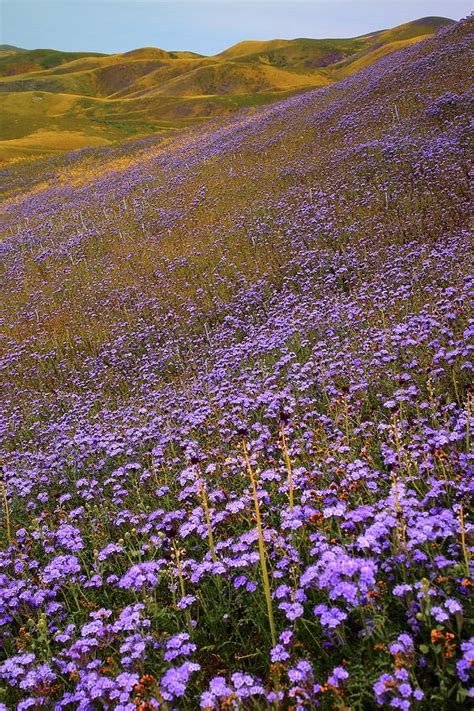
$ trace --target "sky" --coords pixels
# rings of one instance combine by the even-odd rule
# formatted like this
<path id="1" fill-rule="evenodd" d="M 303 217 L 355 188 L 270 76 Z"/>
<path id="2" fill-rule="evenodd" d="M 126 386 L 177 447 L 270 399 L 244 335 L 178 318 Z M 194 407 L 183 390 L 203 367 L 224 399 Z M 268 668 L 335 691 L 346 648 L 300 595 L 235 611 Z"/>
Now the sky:
<path id="1" fill-rule="evenodd" d="M 118 53 L 145 46 L 152 46 L 170 50 L 188 50 L 206 54 L 215 54 L 240 41 L 248 39 L 350 37 L 385 28 L 425 16 L 434 15 L 459 19 L 469 14 L 473 3 L 465 0 L 275 0 L 126 0 L 0 0 L 0 44 L 10 44 L 28 49 L 39 48 L 51 48 L 68 51 L 92 51 L 108 53 Z"/>

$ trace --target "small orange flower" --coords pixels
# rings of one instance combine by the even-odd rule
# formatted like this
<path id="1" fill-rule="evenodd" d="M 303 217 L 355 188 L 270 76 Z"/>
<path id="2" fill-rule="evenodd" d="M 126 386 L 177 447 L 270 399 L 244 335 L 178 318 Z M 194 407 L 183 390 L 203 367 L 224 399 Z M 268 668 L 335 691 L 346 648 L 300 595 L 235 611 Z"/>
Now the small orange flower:
<path id="1" fill-rule="evenodd" d="M 154 676 L 150 674 L 146 674 L 141 677 L 140 682 L 141 683 L 147 686 L 149 686 L 153 684 L 155 680 Z"/>
<path id="2" fill-rule="evenodd" d="M 397 653 L 394 657 L 394 663 L 396 668 L 399 669 L 405 666 L 407 661 L 405 656 L 403 654 Z"/>

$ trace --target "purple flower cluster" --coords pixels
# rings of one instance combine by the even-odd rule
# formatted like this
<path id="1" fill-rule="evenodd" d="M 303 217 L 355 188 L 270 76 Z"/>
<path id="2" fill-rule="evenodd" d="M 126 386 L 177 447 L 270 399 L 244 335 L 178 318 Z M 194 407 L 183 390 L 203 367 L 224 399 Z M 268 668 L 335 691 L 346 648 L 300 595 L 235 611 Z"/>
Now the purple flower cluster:
<path id="1" fill-rule="evenodd" d="M 202 694 L 201 699 L 201 708 L 210 709 L 217 709 L 222 708 L 222 705 L 225 701 L 226 707 L 238 709 L 241 705 L 242 701 L 248 699 L 254 699 L 258 701 L 265 693 L 264 687 L 249 674 L 237 672 L 232 675 L 230 682 L 226 681 L 224 677 L 215 677 L 210 681 L 209 689 Z"/>
<path id="2" fill-rule="evenodd" d="M 393 675 L 386 673 L 382 674 L 374 686 L 375 697 L 378 704 L 400 709 L 403 711 L 408 711 L 413 708 L 413 703 L 423 699 L 423 692 L 419 689 L 414 689 L 410 683 L 408 670 L 401 668 L 396 670 Z"/>

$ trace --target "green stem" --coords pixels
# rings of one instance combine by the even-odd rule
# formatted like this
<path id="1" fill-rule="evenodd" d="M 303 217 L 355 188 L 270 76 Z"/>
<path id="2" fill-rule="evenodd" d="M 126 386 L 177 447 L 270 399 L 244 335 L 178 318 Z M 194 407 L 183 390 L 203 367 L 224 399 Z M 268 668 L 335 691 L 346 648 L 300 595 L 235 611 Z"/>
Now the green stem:
<path id="1" fill-rule="evenodd" d="M 288 475 L 289 493 L 289 504 L 290 512 L 294 511 L 293 510 L 294 504 L 294 487 L 293 472 L 291 462 L 287 448 L 283 421 L 280 428 L 282 443 L 282 447 L 287 471 Z"/>
<path id="2" fill-rule="evenodd" d="M 470 577 L 470 553 L 466 545 L 465 525 L 464 514 L 464 507 L 462 503 L 460 506 L 460 521 L 461 539 L 461 543 L 466 569 L 466 574 L 468 580 Z"/>
<path id="3" fill-rule="evenodd" d="M 268 572 L 265 553 L 265 545 L 262 526 L 256 483 L 247 452 L 245 440 L 243 446 L 244 456 L 247 470 L 251 481 L 252 487 L 257 526 L 259 552 L 262 580 L 266 602 L 268 617 L 272 642 L 272 646 L 275 647 L 277 642 L 274 619 Z"/>
<path id="4" fill-rule="evenodd" d="M 205 515 L 207 525 L 208 537 L 208 541 L 212 559 L 214 563 L 217 561 L 212 530 L 210 517 L 210 513 L 207 496 L 204 486 L 199 476 L 198 481 L 199 493 L 202 503 Z"/>

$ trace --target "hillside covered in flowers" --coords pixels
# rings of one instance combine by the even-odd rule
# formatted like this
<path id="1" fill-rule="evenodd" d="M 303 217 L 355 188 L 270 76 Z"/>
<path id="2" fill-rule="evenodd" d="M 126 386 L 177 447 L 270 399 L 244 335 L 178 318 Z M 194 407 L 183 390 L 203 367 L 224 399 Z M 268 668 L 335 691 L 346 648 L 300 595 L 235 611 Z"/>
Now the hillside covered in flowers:
<path id="1" fill-rule="evenodd" d="M 0 709 L 313 709 L 453 709 L 466 707 L 474 686 L 470 564 L 474 541 L 469 494 L 474 470 L 472 363 L 472 235 L 469 231 L 469 135 L 471 22 L 466 19 L 331 86 L 169 136 L 163 135 L 12 166 L 0 172 L 0 375 Z"/>

